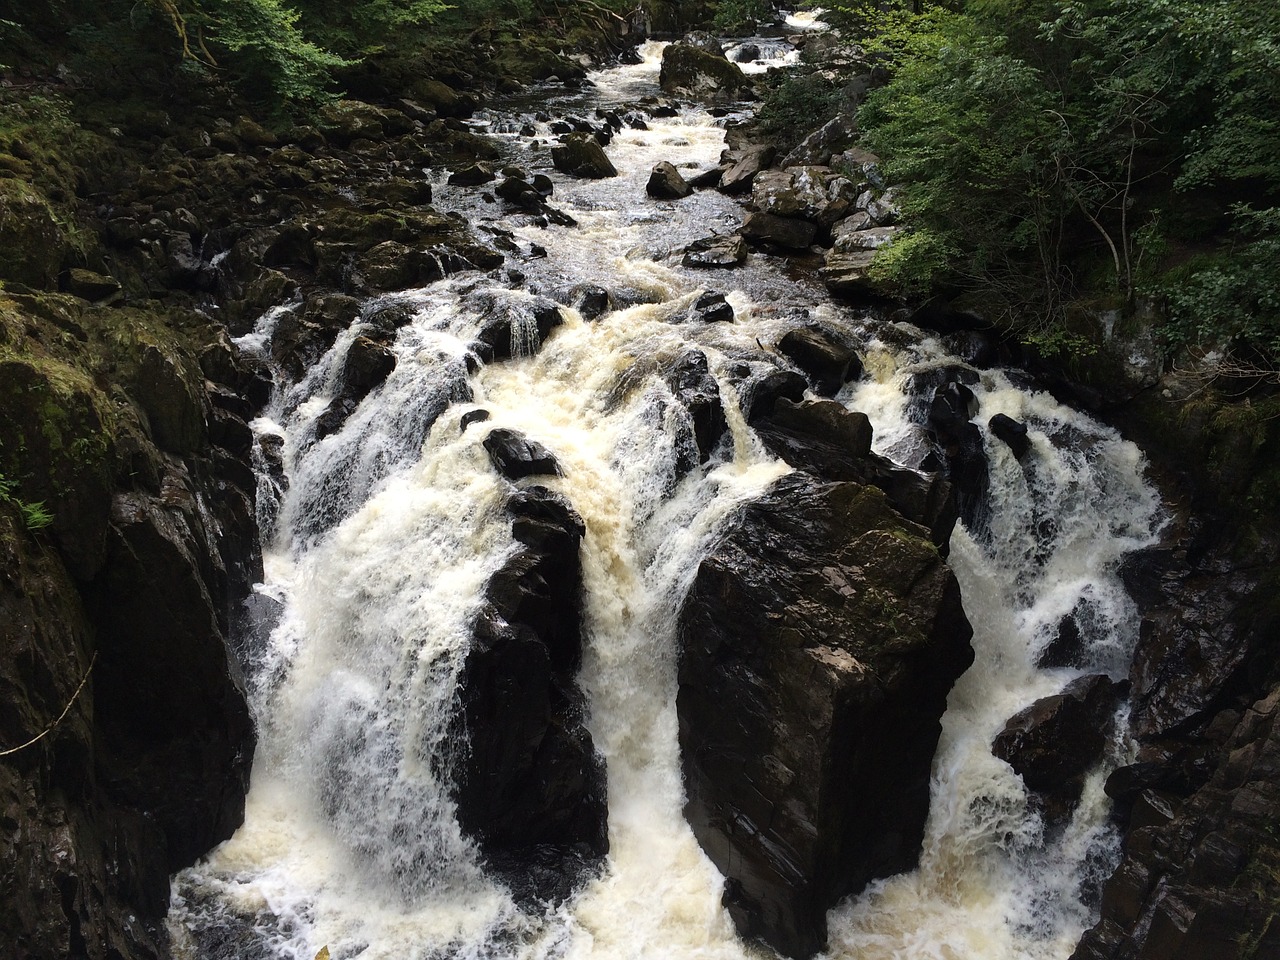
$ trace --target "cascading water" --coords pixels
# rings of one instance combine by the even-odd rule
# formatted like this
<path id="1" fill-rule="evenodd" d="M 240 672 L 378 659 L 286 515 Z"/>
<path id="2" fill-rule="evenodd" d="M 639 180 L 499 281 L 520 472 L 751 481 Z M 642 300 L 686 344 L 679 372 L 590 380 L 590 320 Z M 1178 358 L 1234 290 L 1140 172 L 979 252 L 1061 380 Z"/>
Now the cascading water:
<path id="1" fill-rule="evenodd" d="M 547 229 L 533 217 L 500 217 L 470 192 L 438 183 L 437 205 L 512 234 L 525 287 L 567 302 L 583 283 L 608 287 L 618 308 L 589 324 L 573 311 L 540 351 L 468 373 L 468 348 L 495 299 L 519 316 L 530 295 L 492 277 L 463 273 L 426 289 L 377 299 L 298 385 L 280 390 L 254 429 L 282 454 L 284 470 L 264 471 L 260 520 L 272 538 L 263 593 L 282 601 L 279 625 L 247 657 L 260 740 L 244 827 L 207 860 L 176 878 L 171 926 L 179 952 L 195 958 L 311 958 L 326 945 L 334 958 L 740 958 L 761 953 L 738 940 L 720 902 L 722 882 L 685 825 L 677 743 L 675 613 L 703 554 L 727 516 L 790 469 L 765 453 L 738 411 L 733 383 L 777 361 L 760 353 L 808 311 L 866 341 L 871 376 L 841 398 L 873 419 L 879 451 L 906 459 L 919 435 L 903 384 L 912 372 L 953 363 L 936 343 L 900 329 L 882 345 L 875 323 L 829 303 L 813 283 L 785 278 L 766 257 L 720 275 L 736 323 L 684 323 L 707 279 L 678 265 L 680 249 L 692 239 L 737 228 L 741 208 L 713 191 L 673 203 L 645 199 L 644 182 L 656 161 L 702 169 L 715 162 L 724 132 L 705 110 L 694 109 L 617 134 L 609 150 L 621 176 L 601 181 L 555 180 L 555 201 L 579 226 Z M 1086 670 L 1037 670 L 1033 657 L 1065 614 L 1078 620 L 1094 672 L 1122 670 L 1135 616 L 1114 572 L 1120 556 L 1150 540 L 1156 509 L 1137 450 L 1082 416 L 991 371 L 980 374 L 978 423 L 1000 411 L 1028 423 L 1034 453 L 1022 463 L 989 436 L 990 521 L 979 535 L 957 529 L 951 554 L 975 631 L 976 664 L 953 690 L 935 766 L 932 812 L 919 871 L 882 882 L 832 912 L 831 957 L 1064 958 L 1088 918 L 1087 872 L 1110 856 L 1100 772 L 1068 826 L 1047 833 L 1019 780 L 989 749 L 1007 717 Z M 582 515 L 585 653 L 581 674 L 592 736 L 608 767 L 610 853 L 601 872 L 567 903 L 532 913 L 482 871 L 474 845 L 460 832 L 445 782 L 457 747 L 445 735 L 483 586 L 515 548 L 500 507 L 508 484 L 494 473 L 480 442 L 495 427 L 515 428 L 554 452 L 564 476 L 548 480 Z M 684 477 L 677 464 L 691 429 L 689 416 L 656 371 L 691 348 L 704 354 L 724 402 L 729 429 L 707 464 Z M 331 433 L 319 429 L 354 341 L 389 308 L 412 314 L 394 340 L 395 370 Z M 644 63 L 595 75 L 596 88 L 552 101 L 561 110 L 614 106 L 654 92 L 659 47 L 646 47 Z M 545 124 L 513 107 L 486 119 L 500 133 L 511 161 L 529 169 L 547 169 Z M 243 347 L 262 350 L 287 307 L 269 313 Z M 490 419 L 465 426 L 464 415 L 481 407 Z"/>

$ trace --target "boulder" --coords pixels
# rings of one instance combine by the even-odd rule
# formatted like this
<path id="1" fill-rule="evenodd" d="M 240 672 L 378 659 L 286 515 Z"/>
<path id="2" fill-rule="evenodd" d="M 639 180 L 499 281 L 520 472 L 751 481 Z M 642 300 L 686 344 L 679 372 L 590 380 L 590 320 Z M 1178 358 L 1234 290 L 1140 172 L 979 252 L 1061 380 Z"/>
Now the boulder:
<path id="1" fill-rule="evenodd" d="M 836 232 L 832 249 L 837 253 L 845 254 L 863 251 L 872 251 L 891 242 L 898 231 L 896 227 L 875 227 L 868 226 L 855 229 L 843 229 Z M 852 223 L 856 218 L 851 217 L 841 222 L 841 226 Z"/>
<path id="2" fill-rule="evenodd" d="M 856 115 L 853 111 L 842 111 L 823 125 L 809 134 L 781 160 L 779 165 L 784 168 L 806 165 L 834 165 L 834 158 L 856 141 L 859 133 Z"/>
<path id="3" fill-rule="evenodd" d="M 792 466 L 827 481 L 847 481 L 870 484 L 882 489 L 899 515 L 927 529 L 933 542 L 945 556 L 957 516 L 956 504 L 949 484 L 939 473 L 909 469 L 871 452 L 872 429 L 866 415 L 848 410 L 841 404 L 828 400 L 802 400 L 803 384 L 799 396 L 777 396 L 766 409 L 759 410 L 754 394 L 747 409 L 749 422 L 770 452 Z"/>
<path id="4" fill-rule="evenodd" d="M 992 434 L 1009 446 L 1016 459 L 1021 460 L 1030 452 L 1031 444 L 1026 425 L 1015 420 L 1002 413 L 997 413 L 988 421 L 988 426 Z"/>
<path id="5" fill-rule="evenodd" d="M 818 227 L 814 223 L 801 219 L 782 217 L 766 213 L 753 212 L 746 215 L 741 228 L 741 235 L 748 240 L 759 243 L 765 243 L 791 250 L 805 250 L 814 242 Z"/>
<path id="6" fill-rule="evenodd" d="M 516 431 L 504 428 L 493 428 L 482 442 L 497 472 L 512 481 L 535 475 L 562 475 L 562 471 L 554 455 L 546 447 Z"/>
<path id="7" fill-rule="evenodd" d="M 536 485 L 511 495 L 507 506 L 518 551 L 489 579 L 459 680 L 458 739 L 469 746 L 455 772 L 455 792 L 460 827 L 477 843 L 488 864 L 524 903 L 566 900 L 583 871 L 608 852 L 605 770 L 583 721 L 585 699 L 575 680 L 582 649 L 580 544 L 586 527 L 564 497 Z"/>
<path id="8" fill-rule="evenodd" d="M 551 149 L 553 164 L 557 170 L 572 176 L 588 179 L 599 179 L 617 176 L 617 170 L 607 156 L 599 142 L 589 134 L 575 133 L 567 136 L 562 144 Z"/>
<path id="9" fill-rule="evenodd" d="M 917 861 L 929 804 L 930 770 L 948 690 L 973 657 L 956 581 L 932 545 L 894 513 L 879 489 L 852 483 L 825 483 L 795 472 L 739 511 L 699 568 L 679 614 L 680 657 L 677 707 L 689 822 L 703 849 L 726 877 L 725 903 L 742 936 L 761 939 L 786 956 L 808 957 L 826 944 L 826 909 L 874 879 L 912 868 Z"/>
<path id="10" fill-rule="evenodd" d="M 705 464 L 727 428 L 724 411 L 717 382 L 710 372 L 706 355 L 699 350 L 690 350 L 680 356 L 668 371 L 665 378 L 668 386 L 675 397 L 686 409 L 692 419 L 697 461 Z M 693 468 L 693 462 L 677 463 L 677 474 L 681 476 Z"/>
<path id="11" fill-rule="evenodd" d="M 816 392 L 829 396 L 838 392 L 845 383 L 858 378 L 862 372 L 861 360 L 852 348 L 839 341 L 822 329 L 813 326 L 789 330 L 778 343 L 778 350 L 809 376 Z"/>
<path id="12" fill-rule="evenodd" d="M 692 188 L 685 180 L 678 170 L 670 162 L 662 161 L 654 167 L 646 186 L 646 191 L 649 196 L 659 199 L 682 199 L 692 194 Z"/>
<path id="13" fill-rule="evenodd" d="M 494 296 L 481 299 L 480 306 L 482 313 L 481 328 L 476 338 L 475 347 L 482 360 L 492 362 L 534 355 L 554 329 L 564 323 L 564 315 L 559 304 L 547 297 L 532 297 L 518 294 L 510 297 Z"/>
<path id="14" fill-rule="evenodd" d="M 849 214 L 857 197 L 856 185 L 826 167 L 816 166 L 796 166 L 784 170 L 772 169 L 759 172 L 752 184 L 752 202 L 761 212 L 781 217 L 797 218 L 811 221 L 823 227 L 829 228 Z"/>
<path id="15" fill-rule="evenodd" d="M 733 322 L 735 317 L 734 310 L 727 300 L 724 294 L 710 291 L 702 294 L 695 300 L 690 313 L 690 318 L 695 321 L 707 323 L 724 322 Z"/>
<path id="16" fill-rule="evenodd" d="M 776 148 L 770 145 L 758 145 L 738 150 L 728 150 L 722 158 L 722 165 L 727 164 L 719 178 L 718 188 L 721 192 L 732 195 L 744 193 L 750 190 L 756 176 L 768 167 L 776 155 Z"/>
<path id="17" fill-rule="evenodd" d="M 694 241 L 685 247 L 682 264 L 687 267 L 703 269 L 719 269 L 736 267 L 746 262 L 749 250 L 746 242 L 741 235 L 734 234 L 727 236 L 712 236 Z"/>
<path id="18" fill-rule="evenodd" d="M 740 68 L 726 59 L 722 52 L 712 53 L 687 43 L 672 43 L 665 48 L 659 78 L 659 82 L 664 92 L 702 100 L 736 99 L 750 90 L 750 82 Z"/>
<path id="19" fill-rule="evenodd" d="M 451 173 L 447 181 L 450 185 L 461 186 L 477 186 L 489 183 L 496 179 L 496 175 L 491 167 L 487 163 L 477 162 L 466 166 Z"/>
<path id="20" fill-rule="evenodd" d="M 993 755 L 1007 762 L 1022 778 L 1028 789 L 1041 795 L 1050 822 L 1063 822 L 1080 798 L 1086 773 L 1100 761 L 1109 738 L 1114 712 L 1118 702 L 1115 686 L 1107 676 L 1095 674 L 1079 678 L 1068 684 L 1061 693 L 1040 699 L 1008 720 L 991 745 Z"/>
<path id="21" fill-rule="evenodd" d="M 870 270 L 875 253 L 867 250 L 843 253 L 832 250 L 826 254 L 824 264 L 819 270 L 819 277 L 832 294 L 850 297 L 877 297 L 889 295 L 891 291 L 872 277 Z"/>

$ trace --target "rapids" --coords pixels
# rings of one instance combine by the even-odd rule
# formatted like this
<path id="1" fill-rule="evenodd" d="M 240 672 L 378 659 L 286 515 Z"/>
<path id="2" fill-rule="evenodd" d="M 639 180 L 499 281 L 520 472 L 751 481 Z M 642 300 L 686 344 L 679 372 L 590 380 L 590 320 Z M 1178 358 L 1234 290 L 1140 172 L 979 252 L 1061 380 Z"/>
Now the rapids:
<path id="1" fill-rule="evenodd" d="M 547 127 L 535 112 L 588 114 L 655 93 L 660 46 L 646 46 L 644 63 L 593 74 L 594 87 L 496 107 L 476 122 L 502 141 L 508 162 L 553 176 L 554 202 L 580 225 L 548 228 L 446 183 L 447 171 L 429 170 L 438 205 L 515 240 L 508 264 L 525 286 L 566 303 L 583 283 L 611 290 L 616 309 L 589 323 L 574 311 L 535 353 L 468 373 L 468 352 L 486 303 L 501 297 L 516 310 L 530 294 L 511 290 L 513 277 L 466 274 L 365 304 L 364 320 L 393 305 L 414 314 L 393 343 L 398 366 L 335 433 L 315 441 L 315 419 L 338 390 L 343 356 L 362 327 L 358 322 L 298 384 L 282 383 L 253 429 L 283 448 L 284 482 L 264 470 L 259 499 L 268 573 L 258 592 L 279 603 L 278 623 L 244 651 L 260 739 L 244 826 L 205 861 L 175 877 L 170 927 L 180 957 L 310 960 L 325 946 L 336 959 L 745 958 L 769 953 L 739 941 L 720 903 L 722 882 L 684 824 L 676 729 L 675 611 L 711 538 L 733 510 L 790 469 L 765 453 L 738 410 L 729 366 L 761 364 L 759 351 L 809 313 L 863 341 L 869 374 L 838 397 L 873 420 L 879 453 L 907 460 L 919 433 L 905 386 L 911 373 L 958 362 L 925 333 L 829 302 L 822 287 L 758 253 L 740 270 L 700 273 L 679 266 L 679 250 L 694 238 L 734 231 L 743 214 L 738 203 L 711 190 L 674 203 L 644 196 L 650 168 L 664 159 L 689 172 L 715 165 L 725 124 L 697 106 L 618 134 L 608 149 L 619 178 L 577 182 L 550 171 Z M 976 663 L 953 690 L 935 763 L 932 808 L 920 869 L 880 883 L 832 910 L 830 958 L 1065 959 L 1092 915 L 1099 880 L 1116 856 L 1098 770 L 1066 829 L 1046 832 L 1016 774 L 990 754 L 990 740 L 1010 715 L 1084 672 L 1123 673 L 1137 616 L 1115 573 L 1123 554 L 1151 542 L 1159 517 L 1138 450 L 1103 427 L 999 371 L 980 372 L 978 424 L 1000 411 L 1028 424 L 1033 445 L 1028 469 L 984 430 L 991 472 L 990 517 L 982 532 L 956 528 L 951 556 L 975 632 Z M 499 507 L 503 488 L 480 443 L 490 426 L 514 428 L 552 449 L 565 474 L 550 481 L 584 518 L 584 686 L 592 735 L 608 766 L 610 852 L 603 871 L 566 904 L 528 913 L 482 871 L 441 780 L 457 747 L 443 737 L 481 588 L 515 547 Z M 678 480 L 675 455 L 689 418 L 654 372 L 659 362 L 693 347 L 706 353 L 731 427 L 707 465 Z M 1033 661 L 1058 621 L 1074 611 L 1091 654 L 1089 670 L 1038 670 Z M 707 285 L 720 285 L 737 314 L 734 324 L 682 323 Z M 241 347 L 262 351 L 287 304 L 267 314 Z M 481 407 L 491 419 L 463 430 L 462 416 Z"/>

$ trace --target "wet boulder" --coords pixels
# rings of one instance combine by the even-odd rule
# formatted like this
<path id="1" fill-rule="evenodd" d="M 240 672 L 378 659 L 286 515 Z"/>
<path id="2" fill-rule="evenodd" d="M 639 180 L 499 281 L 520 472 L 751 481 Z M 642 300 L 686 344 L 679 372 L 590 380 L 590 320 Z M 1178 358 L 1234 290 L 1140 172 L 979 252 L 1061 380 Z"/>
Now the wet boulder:
<path id="1" fill-rule="evenodd" d="M 979 405 L 975 395 L 962 380 L 970 378 L 970 371 L 941 369 L 930 371 L 936 385 L 929 391 L 924 421 L 944 463 L 947 478 L 955 489 L 960 516 L 972 532 L 981 534 L 987 530 L 990 476 L 981 429 L 972 420 L 978 413 Z"/>
<path id="2" fill-rule="evenodd" d="M 778 343 L 778 350 L 809 376 L 816 392 L 827 396 L 835 395 L 846 382 L 859 378 L 862 372 L 861 360 L 852 348 L 839 341 L 822 329 L 813 326 L 789 330 Z"/>
<path id="3" fill-rule="evenodd" d="M 512 296 L 492 296 L 481 299 L 482 321 L 475 343 L 477 352 L 486 363 L 534 355 L 554 329 L 564 323 L 564 315 L 559 305 L 548 297 Z"/>
<path id="4" fill-rule="evenodd" d="M 706 355 L 700 351 L 690 350 L 679 357 L 667 373 L 665 379 L 672 393 L 688 412 L 692 420 L 698 462 L 705 463 L 727 429 L 724 411 L 717 382 L 710 372 Z M 676 471 L 681 476 L 692 468 L 694 463 L 679 463 Z"/>
<path id="5" fill-rule="evenodd" d="M 756 145 L 737 149 L 727 150 L 722 157 L 723 172 L 719 178 L 718 188 L 721 192 L 732 195 L 745 193 L 750 190 L 757 174 L 768 168 L 776 155 L 776 148 L 770 145 Z"/>
<path id="6" fill-rule="evenodd" d="M 758 411 L 754 401 L 748 409 L 749 422 L 771 453 L 793 466 L 823 480 L 872 484 L 884 492 L 895 509 L 905 519 L 921 525 L 944 556 L 958 515 L 950 484 L 936 472 L 909 469 L 871 452 L 872 428 L 866 416 L 831 400 L 804 400 L 796 396 L 776 398 L 767 409 Z"/>
<path id="7" fill-rule="evenodd" d="M 646 191 L 648 195 L 657 199 L 682 199 L 692 194 L 692 187 L 688 184 L 675 166 L 665 160 L 654 166 L 646 186 Z"/>
<path id="8" fill-rule="evenodd" d="M 1022 778 L 1027 788 L 1041 795 L 1048 819 L 1061 823 L 1081 797 L 1086 773 L 1101 760 L 1108 738 L 1118 700 L 1114 683 L 1104 675 L 1090 675 L 1073 680 L 1058 694 L 1040 699 L 1008 720 L 992 744 L 992 754 L 1009 764 Z"/>
<path id="9" fill-rule="evenodd" d="M 481 162 L 477 162 L 461 168 L 451 173 L 447 181 L 450 185 L 467 187 L 483 185 L 492 182 L 496 179 L 496 174 L 488 164 Z"/>
<path id="10" fill-rule="evenodd" d="M 819 270 L 819 276 L 831 294 L 848 297 L 880 297 L 889 295 L 890 291 L 870 274 L 875 252 L 863 250 L 843 253 L 833 249 L 826 254 L 823 265 Z"/>
<path id="11" fill-rule="evenodd" d="M 535 475 L 561 475 L 562 471 L 555 456 L 541 443 L 529 439 L 519 432 L 504 428 L 493 428 L 482 442 L 497 472 L 512 481 Z"/>
<path id="12" fill-rule="evenodd" d="M 489 580 L 459 681 L 458 735 L 469 747 L 454 773 L 459 825 L 475 839 L 490 869 L 507 882 L 520 902 L 564 901 L 584 872 L 608 851 L 604 768 L 584 723 L 584 698 L 575 678 L 582 651 L 580 544 L 586 527 L 563 497 L 537 485 L 512 494 L 507 505 L 518 550 Z"/>
<path id="13" fill-rule="evenodd" d="M 700 295 L 694 303 L 690 312 L 690 316 L 694 321 L 707 323 L 734 322 L 735 314 L 732 306 L 727 300 L 723 293 L 709 291 Z"/>
<path id="14" fill-rule="evenodd" d="M 954 578 L 932 545 L 896 515 L 878 489 L 854 483 L 823 483 L 802 472 L 785 477 L 731 518 L 721 539 L 702 562 L 679 614 L 679 735 L 687 796 L 686 815 L 700 844 L 726 878 L 725 903 L 742 936 L 761 939 L 786 956 L 808 957 L 825 945 L 827 908 L 872 880 L 911 868 L 917 861 L 929 804 L 930 768 L 949 689 L 972 659 L 969 630 Z"/>
<path id="15" fill-rule="evenodd" d="M 991 417 L 988 424 L 991 433 L 1006 444 L 1013 453 L 1016 459 L 1021 460 L 1029 453 L 1031 446 L 1026 425 L 1000 412 Z"/>
<path id="16" fill-rule="evenodd" d="M 618 171 L 609 159 L 598 141 L 590 134 L 574 133 L 568 135 L 562 143 L 552 148 L 551 152 L 553 164 L 556 169 L 568 175 L 586 179 L 601 179 L 617 176 Z"/>
<path id="17" fill-rule="evenodd" d="M 736 267 L 745 263 L 749 251 L 746 242 L 739 234 L 725 236 L 713 236 L 694 241 L 685 247 L 682 264 L 687 267 L 703 269 L 719 269 Z"/>
<path id="18" fill-rule="evenodd" d="M 814 242 L 817 232 L 817 226 L 812 222 L 797 218 L 783 217 L 761 212 L 752 212 L 745 217 L 741 229 L 741 235 L 749 241 L 767 244 L 789 250 L 805 250 Z"/>
<path id="19" fill-rule="evenodd" d="M 775 216 L 805 219 L 827 228 L 846 217 L 851 210 L 857 197 L 856 185 L 824 166 L 794 166 L 785 170 L 773 169 L 763 171 L 756 176 L 752 186 L 752 200 L 758 210 Z"/>
<path id="20" fill-rule="evenodd" d="M 712 53 L 687 43 L 675 43 L 665 47 L 659 78 L 659 82 L 664 92 L 702 100 L 735 99 L 750 91 L 750 81 L 738 66 L 725 58 L 722 52 Z"/>

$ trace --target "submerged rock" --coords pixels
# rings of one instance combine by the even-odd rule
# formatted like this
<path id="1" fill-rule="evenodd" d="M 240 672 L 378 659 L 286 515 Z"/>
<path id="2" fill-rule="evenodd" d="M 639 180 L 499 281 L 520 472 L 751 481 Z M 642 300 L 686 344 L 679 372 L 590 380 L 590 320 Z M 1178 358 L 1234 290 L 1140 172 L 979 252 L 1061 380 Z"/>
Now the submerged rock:
<path id="1" fill-rule="evenodd" d="M 826 912 L 839 898 L 917 863 L 929 801 L 930 767 L 947 695 L 955 679 L 971 662 L 970 634 L 955 580 L 932 545 L 896 515 L 879 489 L 853 483 L 823 483 L 800 472 L 778 481 L 763 497 L 741 509 L 701 565 L 680 612 L 679 732 L 687 796 L 686 815 L 703 849 L 726 877 L 725 902 L 740 932 L 792 957 L 809 957 L 826 942 Z"/>

